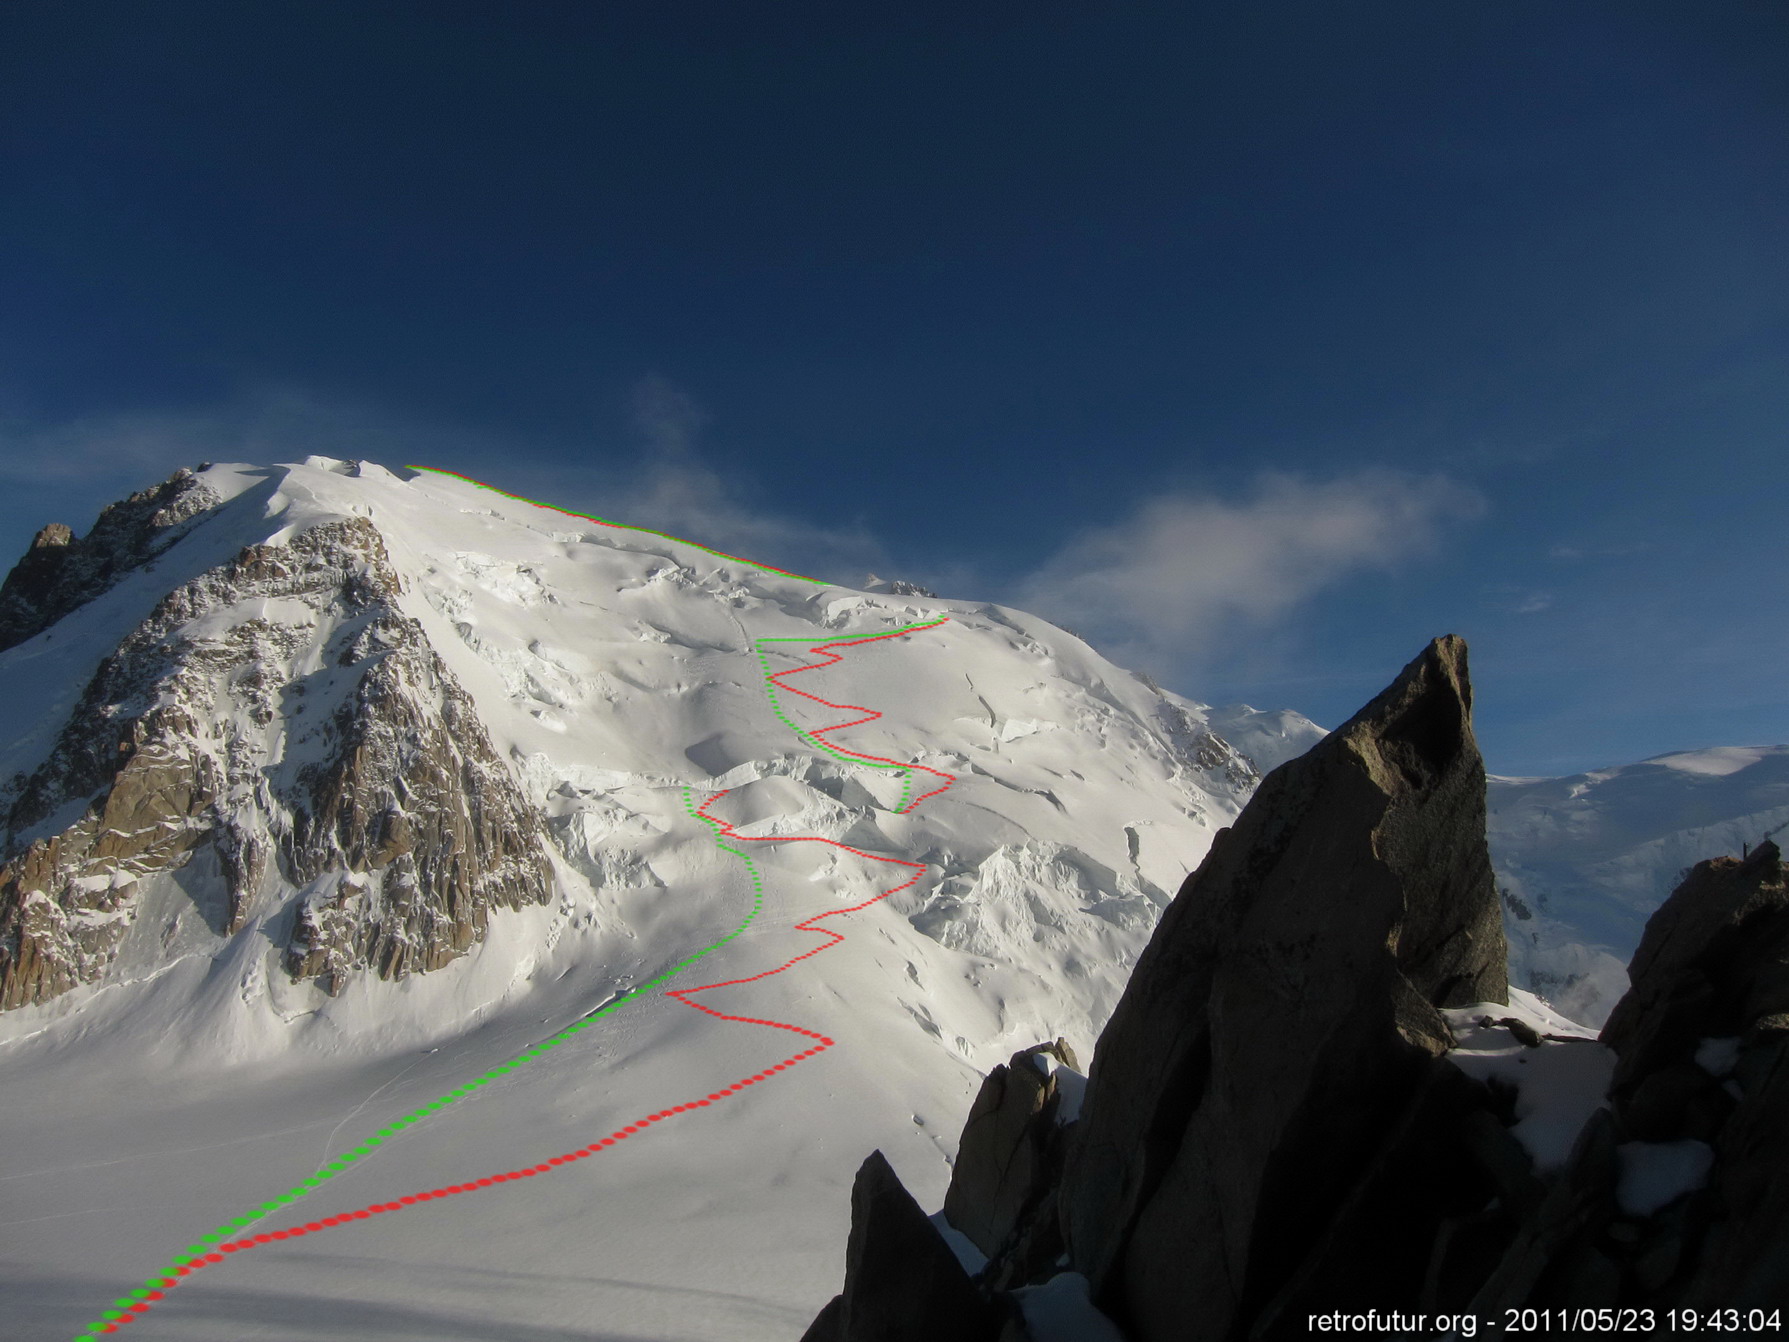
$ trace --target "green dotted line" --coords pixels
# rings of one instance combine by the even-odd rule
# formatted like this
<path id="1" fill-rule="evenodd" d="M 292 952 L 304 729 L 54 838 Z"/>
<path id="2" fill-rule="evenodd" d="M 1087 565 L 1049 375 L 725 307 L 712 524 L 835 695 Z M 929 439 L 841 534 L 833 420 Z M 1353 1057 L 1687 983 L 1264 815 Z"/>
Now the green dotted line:
<path id="1" fill-rule="evenodd" d="M 289 1190 L 260 1205 L 255 1215 L 234 1218 L 198 1240 L 174 1258 L 169 1268 L 144 1282 L 144 1286 L 112 1301 L 112 1308 L 74 1338 L 74 1342 L 102 1342 L 97 1330 L 126 1317 L 125 1311 L 157 1293 L 173 1270 L 190 1264 L 260 1219 L 302 1199 L 374 1151 L 386 1140 L 567 1040 L 608 1013 L 658 987 L 743 933 L 762 911 L 764 896 L 762 879 L 749 853 L 722 843 L 724 831 L 719 822 L 697 811 L 687 786 L 683 790 L 684 806 L 691 816 L 712 826 L 717 847 L 742 859 L 753 887 L 753 907 L 735 929 L 694 955 L 545 1040 L 375 1133 L 359 1146 L 346 1151 Z M 846 755 L 797 725 L 783 710 L 766 652 L 755 645 L 773 713 L 802 740 L 843 761 L 871 768 L 905 770 L 901 811 L 905 809 L 912 785 L 911 767 Z M 918 622 L 873 634 L 828 641 L 833 645 L 870 641 L 930 625 L 935 622 Z M 757 638 L 754 643 L 785 642 L 815 643 L 812 637 Z"/>
<path id="2" fill-rule="evenodd" d="M 761 647 L 753 646 L 764 673 L 766 688 L 772 710 L 779 720 L 800 738 L 815 748 L 846 762 L 869 768 L 901 771 L 903 786 L 901 800 L 896 812 L 905 812 L 912 790 L 914 774 L 910 765 L 878 761 L 844 753 L 795 723 L 783 709 L 779 693 L 780 687 L 774 679 L 768 655 Z M 931 627 L 935 622 L 928 621 L 910 624 L 876 634 L 826 641 L 826 646 L 852 642 L 872 641 L 915 629 Z M 814 645 L 816 640 L 810 637 L 767 637 L 755 639 L 754 645 L 772 642 L 794 642 Z"/>
<path id="3" fill-rule="evenodd" d="M 833 586 L 824 581 L 720 551 L 693 541 L 648 528 L 619 523 L 589 514 L 579 513 L 502 490 L 454 471 L 418 465 L 410 465 L 405 468 L 457 479 L 505 497 L 558 513 L 618 529 L 632 530 L 690 546 L 716 556 L 820 586 Z"/>
<path id="4" fill-rule="evenodd" d="M 696 810 L 688 786 L 683 789 L 685 809 L 695 818 L 712 826 L 717 847 L 742 859 L 753 887 L 752 908 L 736 928 L 694 955 L 548 1039 L 382 1129 L 359 1146 L 345 1152 L 288 1191 L 260 1205 L 256 1215 L 238 1217 L 199 1239 L 174 1259 L 169 1269 L 146 1281 L 143 1287 L 112 1301 L 113 1308 L 75 1337 L 74 1342 L 102 1342 L 95 1330 L 126 1317 L 124 1311 L 154 1294 L 174 1269 L 190 1264 L 259 1219 L 303 1198 L 374 1151 L 391 1137 L 567 1040 L 613 1010 L 664 983 L 743 933 L 762 911 L 764 896 L 762 878 L 748 853 L 721 842 L 723 832 L 718 822 Z"/>

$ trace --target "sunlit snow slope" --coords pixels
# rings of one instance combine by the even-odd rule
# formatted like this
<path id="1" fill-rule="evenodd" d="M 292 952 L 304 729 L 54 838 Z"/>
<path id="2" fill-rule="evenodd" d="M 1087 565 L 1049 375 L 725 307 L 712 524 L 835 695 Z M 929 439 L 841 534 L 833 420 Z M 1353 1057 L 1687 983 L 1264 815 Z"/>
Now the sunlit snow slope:
<path id="1" fill-rule="evenodd" d="M 483 940 L 446 966 L 389 982 L 362 970 L 332 995 L 285 972 L 276 944 L 311 890 L 270 868 L 233 933 L 198 915 L 218 877 L 200 861 L 143 882 L 116 958 L 96 982 L 0 1015 L 0 1278 L 7 1337 L 70 1337 L 204 1233 L 237 1218 L 248 1235 L 541 1161 L 778 1060 L 782 1041 L 693 1012 L 658 989 L 609 1008 L 571 1039 L 386 1139 L 290 1207 L 262 1207 L 377 1133 L 718 942 L 754 904 L 751 876 L 685 805 L 726 789 L 724 818 L 744 835 L 820 835 L 924 866 L 911 888 L 831 923 L 847 940 L 785 973 L 700 1000 L 824 1031 L 838 1046 L 745 1092 L 558 1171 L 249 1252 L 183 1285 L 127 1331 L 144 1339 L 789 1339 L 836 1286 L 852 1171 L 878 1145 L 921 1200 L 940 1201 L 957 1132 L 982 1072 L 1019 1047 L 1062 1034 L 1085 1057 L 1160 909 L 1255 782 L 1199 705 L 1155 690 L 1042 620 L 997 605 L 853 591 L 778 574 L 674 540 L 561 515 L 441 476 L 314 458 L 296 467 L 211 466 L 201 476 L 225 501 L 163 557 L 0 658 L 0 777 L 37 768 L 103 658 L 174 589 L 242 551 L 345 517 L 371 520 L 401 581 L 397 601 L 475 705 L 493 747 L 546 823 L 553 886 L 548 904 L 495 910 Z M 887 889 L 886 865 L 826 845 L 762 843 L 753 854 L 764 888 L 759 916 L 666 987 L 752 976 L 816 944 L 796 923 Z M 839 746 L 952 774 L 954 786 L 902 815 L 910 779 L 837 757 L 805 733 L 834 719 L 811 701 L 767 694 L 760 645 L 773 671 L 819 660 L 809 646 L 943 619 L 936 627 L 867 645 L 794 683 L 883 716 L 826 738 Z M 192 638 L 227 636 L 232 620 L 284 622 L 293 666 L 332 637 L 327 613 L 252 598 L 203 616 Z M 302 740 L 289 699 L 273 720 L 238 732 L 275 772 Z"/>

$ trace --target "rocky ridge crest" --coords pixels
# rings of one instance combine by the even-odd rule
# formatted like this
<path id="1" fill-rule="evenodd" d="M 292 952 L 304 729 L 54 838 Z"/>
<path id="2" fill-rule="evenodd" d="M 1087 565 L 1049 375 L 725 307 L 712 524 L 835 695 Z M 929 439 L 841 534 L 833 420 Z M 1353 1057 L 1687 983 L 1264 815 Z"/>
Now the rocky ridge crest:
<path id="1" fill-rule="evenodd" d="M 104 508 L 88 535 L 76 538 L 68 526 L 54 522 L 40 530 L 28 551 L 0 585 L 0 652 L 22 643 L 101 594 L 129 572 L 149 562 L 176 543 L 222 501 L 217 493 L 184 467 L 166 481 Z"/>

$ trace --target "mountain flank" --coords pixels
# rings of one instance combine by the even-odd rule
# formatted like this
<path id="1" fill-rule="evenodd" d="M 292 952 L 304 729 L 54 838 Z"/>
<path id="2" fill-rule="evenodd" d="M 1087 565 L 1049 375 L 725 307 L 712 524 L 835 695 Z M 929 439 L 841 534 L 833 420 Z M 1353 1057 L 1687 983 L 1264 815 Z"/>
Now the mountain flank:
<path id="1" fill-rule="evenodd" d="M 379 531 L 363 517 L 319 521 L 278 544 L 254 544 L 168 593 L 97 667 L 46 759 L 4 790 L 5 862 L 0 867 L 0 1009 L 45 1001 L 101 977 L 136 916 L 140 883 L 207 856 L 219 880 L 200 895 L 214 934 L 237 934 L 274 879 L 303 893 L 278 930 L 287 971 L 335 993 L 362 967 L 391 979 L 444 966 L 482 938 L 493 908 L 545 903 L 550 895 L 543 823 L 495 752 L 471 700 L 397 601 L 402 585 Z M 43 538 L 7 583 L 14 632 L 67 614 L 171 543 L 170 534 L 220 500 L 187 472 L 107 510 L 83 543 L 59 542 L 60 567 L 30 566 Z"/>
<path id="2" fill-rule="evenodd" d="M 1232 828 L 1220 832 L 1157 926 L 1081 1078 L 1060 1041 L 1023 1051 L 988 1076 L 966 1125 L 939 1229 L 959 1237 L 961 1280 L 934 1288 L 851 1256 L 842 1295 L 816 1319 L 804 1342 L 902 1342 L 938 1331 L 912 1297 L 955 1298 L 970 1283 L 984 1304 L 975 1338 L 1019 1342 L 1068 1318 L 1043 1301 L 1078 1300 L 1080 1335 L 1144 1342 L 1306 1338 L 1323 1314 L 1393 1309 L 1426 1319 L 1425 1336 L 1449 1336 L 1446 1316 L 1522 1307 L 1780 1308 L 1789 1296 L 1789 905 L 1776 846 L 1700 864 L 1650 921 L 1626 995 L 1598 1041 L 1507 987 L 1501 915 L 1485 846 L 1485 772 L 1471 729 L 1466 646 L 1438 638 L 1348 724 L 1267 776 Z M 874 1219 L 898 1202 L 878 1166 L 873 1197 L 853 1197 L 853 1244 L 875 1240 Z M 911 1328 L 857 1321 L 920 1318 Z"/>

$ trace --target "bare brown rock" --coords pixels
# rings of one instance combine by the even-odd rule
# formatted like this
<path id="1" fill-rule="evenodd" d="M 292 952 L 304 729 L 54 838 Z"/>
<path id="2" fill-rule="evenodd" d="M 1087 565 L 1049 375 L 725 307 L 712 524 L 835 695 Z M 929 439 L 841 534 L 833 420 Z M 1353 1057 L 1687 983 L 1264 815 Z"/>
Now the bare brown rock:
<path id="1" fill-rule="evenodd" d="M 986 1077 L 965 1124 L 944 1205 L 945 1217 L 991 1259 L 1000 1256 L 1020 1229 L 1038 1221 L 1038 1204 L 1050 1194 L 1061 1173 L 1062 1141 L 1058 1118 L 1060 1102 L 1055 1075 L 1048 1075 L 1031 1060 L 1045 1052 L 1072 1069 L 1076 1060 L 1064 1040 L 1023 1049 L 1006 1065 L 998 1066 Z M 1052 1261 L 1060 1251 L 1059 1243 L 1039 1247 Z"/>
<path id="2" fill-rule="evenodd" d="M 286 856 L 297 884 L 337 872 L 334 888 L 303 903 L 286 964 L 296 978 L 317 978 L 333 993 L 364 965 L 388 979 L 441 968 L 484 937 L 491 911 L 545 902 L 549 889 L 544 828 L 497 756 L 470 701 L 411 622 L 391 618 L 371 627 L 342 653 L 343 663 L 361 670 L 356 690 L 340 704 L 325 733 L 327 757 L 299 771 Z"/>

